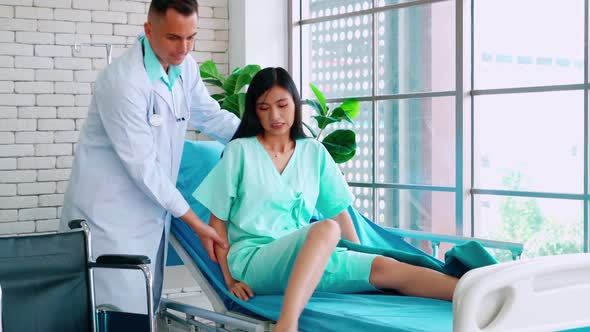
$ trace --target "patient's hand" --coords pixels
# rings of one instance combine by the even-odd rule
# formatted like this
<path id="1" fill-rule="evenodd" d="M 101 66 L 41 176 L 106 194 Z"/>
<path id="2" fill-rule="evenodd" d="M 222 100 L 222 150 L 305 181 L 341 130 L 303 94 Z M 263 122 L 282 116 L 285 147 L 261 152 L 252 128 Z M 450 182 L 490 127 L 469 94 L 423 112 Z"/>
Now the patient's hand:
<path id="1" fill-rule="evenodd" d="M 249 286 L 244 283 L 237 280 L 233 280 L 229 286 L 228 284 L 228 288 L 231 293 L 235 296 L 242 300 L 247 301 L 252 297 L 254 296 L 254 294 L 250 288 L 249 287 Z"/>

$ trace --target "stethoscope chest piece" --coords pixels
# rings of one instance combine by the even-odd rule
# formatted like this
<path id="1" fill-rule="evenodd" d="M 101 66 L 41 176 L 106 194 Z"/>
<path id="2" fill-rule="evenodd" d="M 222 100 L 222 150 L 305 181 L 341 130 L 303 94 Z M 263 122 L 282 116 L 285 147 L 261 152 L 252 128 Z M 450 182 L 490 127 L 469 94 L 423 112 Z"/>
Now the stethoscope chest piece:
<path id="1" fill-rule="evenodd" d="M 152 110 L 148 120 L 149 124 L 153 127 L 160 127 L 163 123 L 163 119 L 162 115 L 156 112 L 156 108 L 153 101 L 153 95 L 150 95 L 150 99 L 149 102 L 151 110 Z M 172 112 L 177 122 L 185 121 L 189 119 L 190 113 L 185 111 L 185 116 L 180 115 L 183 113 L 177 111 L 177 107 L 174 92 L 172 92 L 171 95 Z M 181 75 L 180 77 L 180 88 L 184 96 L 184 100 L 186 104 L 185 107 L 188 112 L 188 107 L 189 103 L 186 96 L 184 92 L 184 83 Z"/>
<path id="2" fill-rule="evenodd" d="M 149 121 L 150 125 L 154 127 L 158 127 L 162 125 L 162 116 L 159 114 L 151 114 L 150 118 L 149 116 Z"/>

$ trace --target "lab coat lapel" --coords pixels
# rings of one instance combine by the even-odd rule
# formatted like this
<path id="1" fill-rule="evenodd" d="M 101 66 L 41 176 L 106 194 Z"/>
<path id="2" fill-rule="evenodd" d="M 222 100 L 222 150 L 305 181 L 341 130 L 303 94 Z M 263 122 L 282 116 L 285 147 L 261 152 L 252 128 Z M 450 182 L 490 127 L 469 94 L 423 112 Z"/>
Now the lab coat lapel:
<path id="1" fill-rule="evenodd" d="M 152 83 L 152 91 L 167 104 L 169 110 L 171 110 L 173 106 L 172 103 L 172 98 L 171 93 L 168 89 L 166 85 L 160 80 L 158 80 Z"/>

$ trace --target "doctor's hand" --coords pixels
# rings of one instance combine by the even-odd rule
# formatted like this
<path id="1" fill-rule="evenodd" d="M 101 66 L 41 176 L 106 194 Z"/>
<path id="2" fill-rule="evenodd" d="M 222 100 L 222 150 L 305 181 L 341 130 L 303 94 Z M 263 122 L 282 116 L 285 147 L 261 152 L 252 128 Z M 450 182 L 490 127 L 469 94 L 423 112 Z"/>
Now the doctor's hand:
<path id="1" fill-rule="evenodd" d="M 214 250 L 215 244 L 223 248 L 223 249 L 227 249 L 227 242 L 222 239 L 215 230 L 210 226 L 202 222 L 202 226 L 197 229 L 193 228 L 197 234 L 203 246 L 207 252 L 209 256 L 214 262 L 218 263 L 218 261 Z"/>
<path id="2" fill-rule="evenodd" d="M 215 244 L 226 250 L 228 247 L 227 241 L 222 239 L 212 226 L 210 226 L 203 222 L 193 211 L 189 209 L 189 211 L 179 218 L 184 221 L 189 225 L 198 236 L 203 246 L 212 260 L 217 263 L 218 261 L 214 249 Z"/>

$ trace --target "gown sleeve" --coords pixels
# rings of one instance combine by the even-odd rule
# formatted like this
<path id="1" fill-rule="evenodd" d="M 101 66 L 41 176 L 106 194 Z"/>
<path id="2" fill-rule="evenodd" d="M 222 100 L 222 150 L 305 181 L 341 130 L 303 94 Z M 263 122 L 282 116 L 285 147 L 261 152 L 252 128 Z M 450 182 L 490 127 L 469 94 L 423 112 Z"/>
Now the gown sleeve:
<path id="1" fill-rule="evenodd" d="M 342 173 L 324 146 L 320 144 L 320 152 L 318 153 L 320 160 L 319 194 L 316 204 L 316 209 L 326 218 L 330 218 L 336 216 L 348 207 L 353 202 L 354 198 Z"/>
<path id="2" fill-rule="evenodd" d="M 206 207 L 210 212 L 223 221 L 228 221 L 230 217 L 230 213 L 238 190 L 238 184 L 241 182 L 243 157 L 242 148 L 238 141 L 232 141 L 226 146 L 221 159 L 202 182 L 193 194 L 193 197 Z"/>

